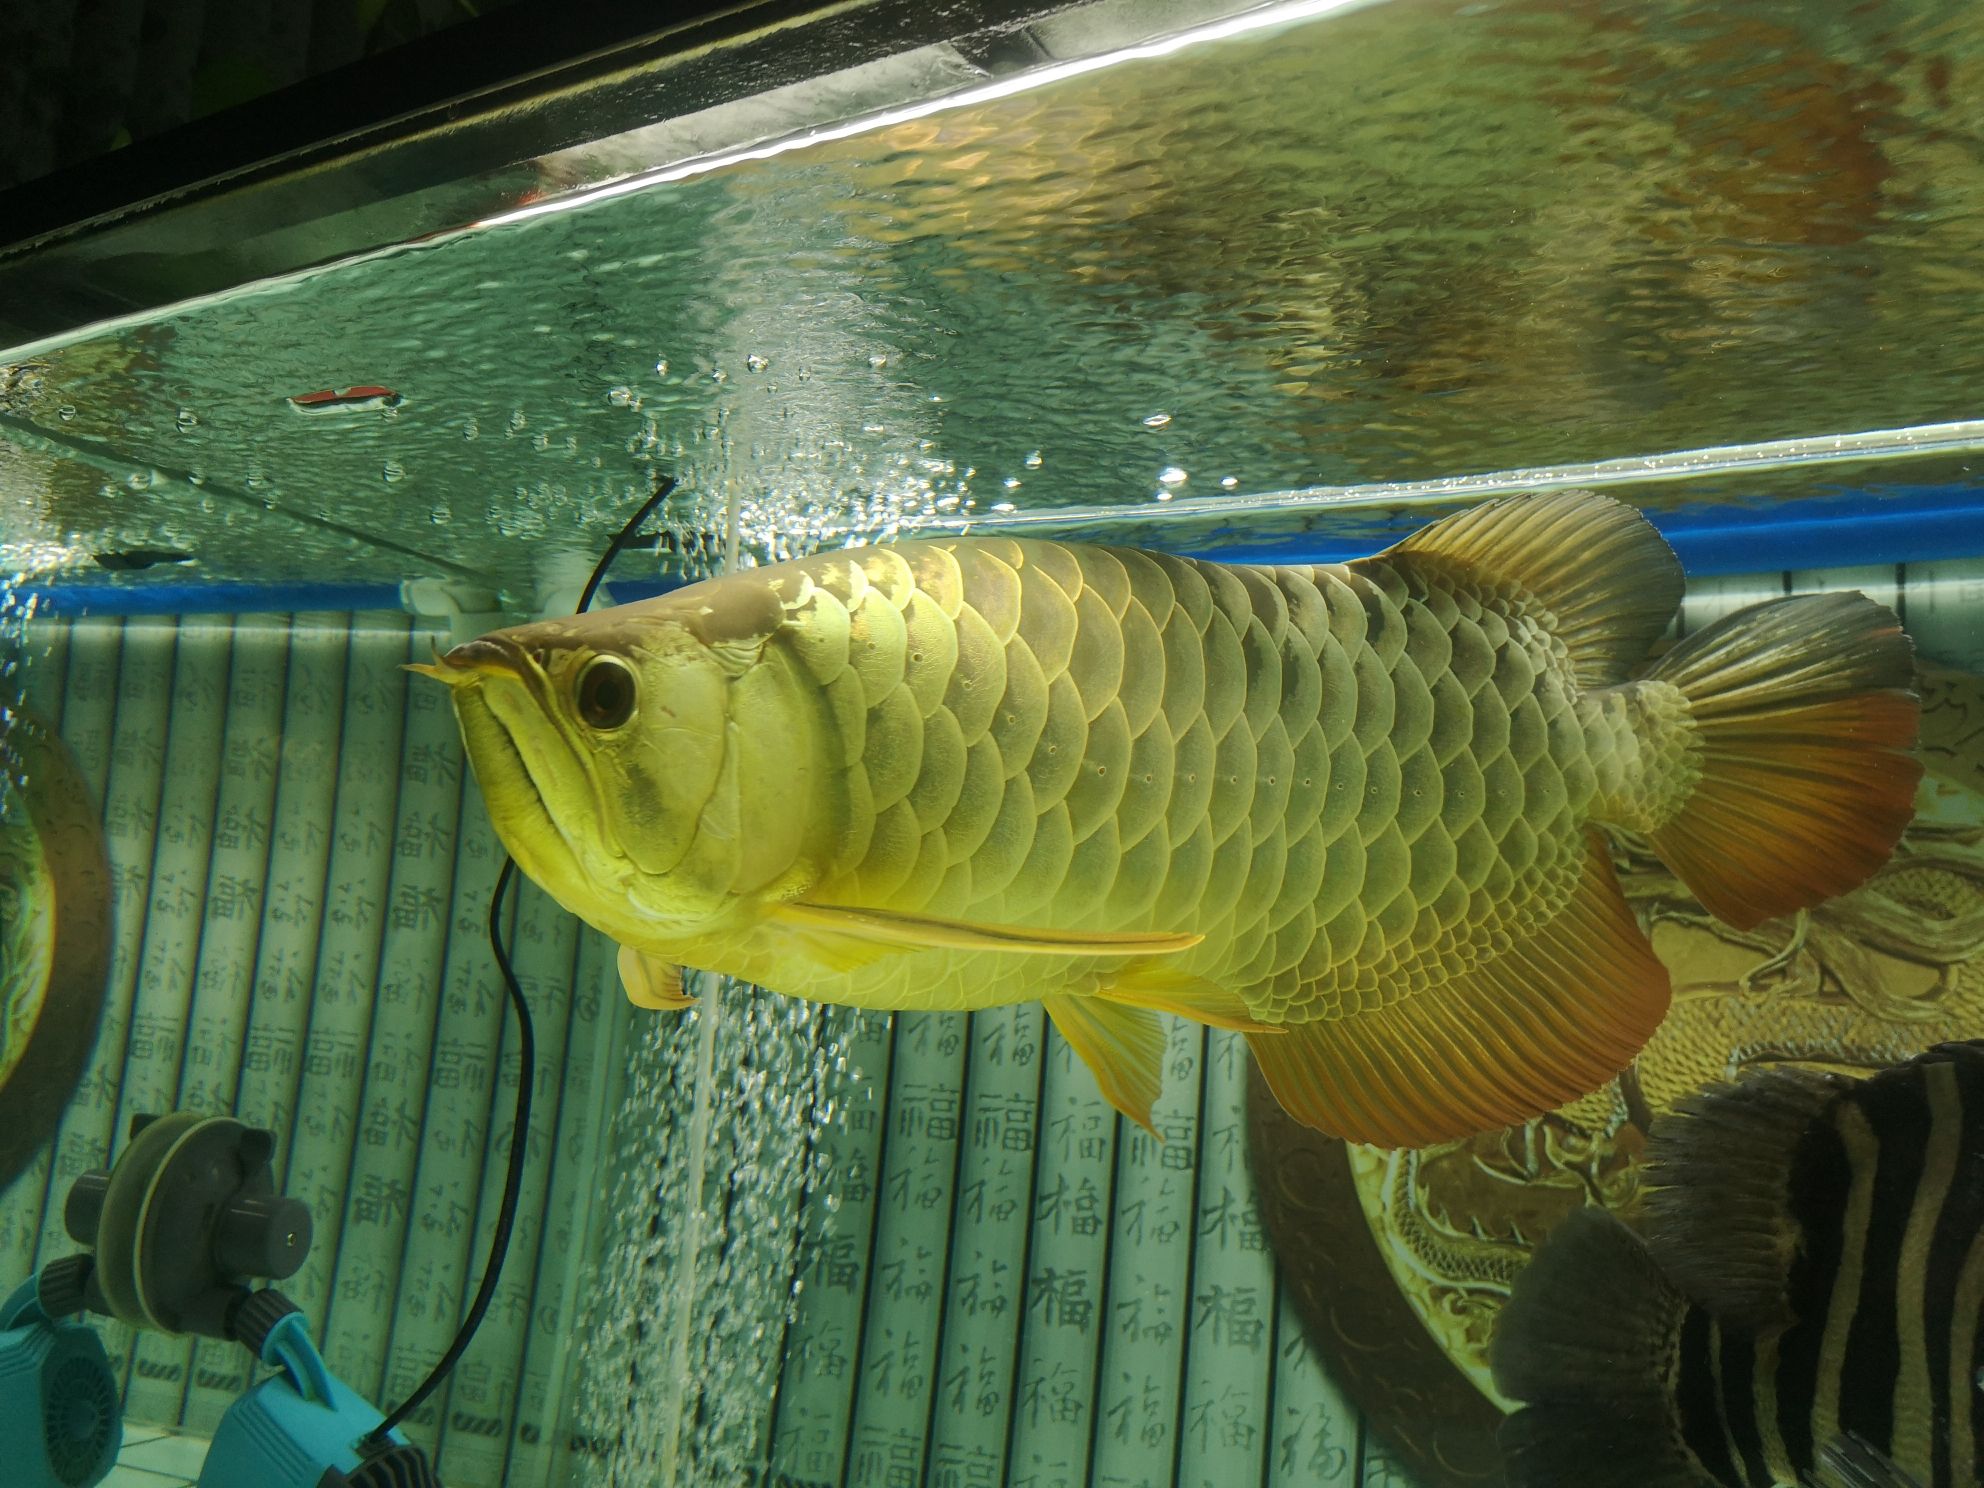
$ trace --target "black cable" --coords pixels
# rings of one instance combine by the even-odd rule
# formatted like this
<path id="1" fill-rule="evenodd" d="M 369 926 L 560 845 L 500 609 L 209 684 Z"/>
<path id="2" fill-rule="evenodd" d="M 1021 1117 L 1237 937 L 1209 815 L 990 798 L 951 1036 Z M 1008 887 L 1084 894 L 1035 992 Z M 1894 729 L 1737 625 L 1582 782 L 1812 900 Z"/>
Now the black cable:
<path id="1" fill-rule="evenodd" d="M 491 948 L 519 1025 L 519 1081 L 505 1181 L 488 1260 L 481 1283 L 450 1347 L 418 1387 L 365 1437 L 366 1446 L 383 1449 L 391 1433 L 430 1397 L 468 1349 L 492 1301 L 512 1237 L 528 1150 L 528 1131 L 535 1077 L 535 1042 L 532 1018 L 505 946 L 501 925 L 501 910 L 506 892 L 515 880 L 516 864 L 506 853 L 491 897 L 488 924 Z M 672 476 L 659 475 L 651 495 L 600 556 L 576 607 L 581 613 L 588 609 L 615 556 L 636 540 L 640 527 L 676 486 Z M 513 895 L 512 927 L 515 919 Z"/>
<path id="2" fill-rule="evenodd" d="M 385 1446 L 387 1437 L 436 1390 L 469 1346 L 493 1298 L 513 1230 L 528 1147 L 528 1126 L 535 1080 L 535 1045 L 532 1019 L 503 942 L 500 914 L 504 896 L 514 879 L 515 863 L 505 856 L 491 900 L 488 924 L 491 946 L 519 1024 L 519 1081 L 508 1166 L 489 1259 L 478 1291 L 450 1347 L 421 1384 L 366 1437 L 370 1445 Z"/>
<path id="3" fill-rule="evenodd" d="M 640 527 L 676 487 L 673 476 L 662 474 L 656 476 L 652 494 L 609 544 L 593 571 L 576 607 L 581 614 L 588 609 L 613 559 L 625 548 L 635 541 Z"/>

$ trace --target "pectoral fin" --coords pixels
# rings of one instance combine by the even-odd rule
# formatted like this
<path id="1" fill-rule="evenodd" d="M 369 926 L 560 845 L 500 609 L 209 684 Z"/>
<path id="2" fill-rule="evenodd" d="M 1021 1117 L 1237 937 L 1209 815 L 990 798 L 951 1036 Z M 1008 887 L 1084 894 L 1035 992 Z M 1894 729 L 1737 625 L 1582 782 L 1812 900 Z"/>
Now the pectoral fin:
<path id="1" fill-rule="evenodd" d="M 1199 934 L 1079 932 L 965 922 L 884 910 L 790 902 L 777 908 L 771 918 L 792 930 L 912 950 L 940 949 L 1073 956 L 1148 956 L 1174 954 L 1198 944 L 1203 937 Z"/>
<path id="2" fill-rule="evenodd" d="M 660 1011 L 680 1010 L 694 1005 L 695 999 L 684 991 L 681 967 L 626 946 L 620 946 L 616 963 L 629 1002 L 638 1007 Z"/>
<path id="3" fill-rule="evenodd" d="M 1151 1121 L 1151 1108 L 1161 1089 L 1165 1036 L 1156 1015 L 1148 1010 L 1091 997 L 1064 995 L 1043 998 L 1043 1005 L 1057 1030 L 1094 1074 L 1104 1096 L 1114 1108 L 1157 1136 Z"/>

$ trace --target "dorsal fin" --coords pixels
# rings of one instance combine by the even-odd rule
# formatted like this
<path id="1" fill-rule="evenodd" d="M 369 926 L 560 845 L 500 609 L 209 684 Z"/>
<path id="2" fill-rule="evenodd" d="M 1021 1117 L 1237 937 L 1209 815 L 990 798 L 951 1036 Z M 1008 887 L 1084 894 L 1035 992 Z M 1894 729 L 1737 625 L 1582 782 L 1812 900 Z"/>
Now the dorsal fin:
<path id="1" fill-rule="evenodd" d="M 1756 1071 L 1735 1084 L 1715 1086 L 1684 1098 L 1653 1127 L 1646 1158 L 1648 1241 L 1665 1271 L 1688 1295 L 1724 1319 L 1751 1327 L 1777 1326 L 1793 1320 L 1785 1288 L 1800 1237 L 1790 1210 L 1790 1179 L 1797 1148 L 1827 1108 L 1851 1086 L 1845 1079 L 1804 1068 L 1784 1067 Z"/>
<path id="2" fill-rule="evenodd" d="M 1859 1079 L 1796 1067 L 1772 1067 L 1687 1097 L 1653 1127 L 1645 1158 L 1647 1242 L 1675 1285 L 1724 1321 L 1758 1329 L 1796 1321 L 1790 1289 L 1793 1264 L 1809 1245 L 1799 1213 L 1836 1213 L 1849 1234 L 1892 1196 L 1875 1188 L 1882 1152 L 1908 1149 L 1923 1176 L 1916 1188 L 1946 1195 L 1942 1226 L 1954 1232 L 1977 1234 L 1980 1210 L 1978 1163 L 1965 1147 L 1984 1096 L 1984 1041 L 1939 1044 L 1913 1059 Z M 1825 1159 L 1814 1166 L 1804 1160 L 1812 1152 Z"/>
<path id="3" fill-rule="evenodd" d="M 1637 509 L 1589 490 L 1516 495 L 1488 502 L 1435 522 L 1369 560 L 1406 568 L 1422 564 L 1483 583 L 1517 586 L 1548 614 L 1548 629 L 1565 643 L 1579 687 L 1601 687 L 1624 681 L 1670 623 L 1683 595 L 1683 573 L 1672 549 Z"/>

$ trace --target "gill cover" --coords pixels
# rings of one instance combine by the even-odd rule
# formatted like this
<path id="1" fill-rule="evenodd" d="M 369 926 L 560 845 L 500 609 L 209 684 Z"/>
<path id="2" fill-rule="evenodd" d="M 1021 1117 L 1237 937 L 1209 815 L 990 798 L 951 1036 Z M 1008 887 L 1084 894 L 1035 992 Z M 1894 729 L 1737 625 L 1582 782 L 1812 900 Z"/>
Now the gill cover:
<path id="1" fill-rule="evenodd" d="M 525 652 L 539 674 L 524 689 L 509 689 L 503 707 L 558 831 L 596 874 L 619 881 L 634 918 L 611 927 L 622 937 L 650 928 L 680 934 L 749 913 L 756 896 L 794 894 L 810 886 L 830 852 L 828 821 L 840 796 L 822 761 L 840 754 L 827 738 L 828 718 L 817 688 L 777 636 L 788 619 L 768 584 L 749 573 L 706 584 L 692 602 L 676 594 L 594 615 L 516 628 L 489 638 Z M 536 712 L 559 746 L 530 749 L 526 711 Z M 558 790 L 553 778 L 562 772 L 583 778 L 583 790 Z"/>
<path id="2" fill-rule="evenodd" d="M 547 679 L 560 726 L 591 786 L 582 808 L 592 813 L 604 844 L 646 878 L 664 876 L 681 864 L 695 842 L 701 818 L 717 787 L 725 752 L 727 676 L 719 661 L 678 627 L 662 625 L 643 635 L 584 637 L 591 642 L 552 653 Z M 586 829 L 583 823 L 559 822 L 567 836 Z"/>

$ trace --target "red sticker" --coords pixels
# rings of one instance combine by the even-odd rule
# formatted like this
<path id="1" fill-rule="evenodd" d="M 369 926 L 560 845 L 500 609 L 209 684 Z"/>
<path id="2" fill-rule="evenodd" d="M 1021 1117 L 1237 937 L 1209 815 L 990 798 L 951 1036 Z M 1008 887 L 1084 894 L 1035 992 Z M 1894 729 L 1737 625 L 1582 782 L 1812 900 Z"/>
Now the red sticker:
<path id="1" fill-rule="evenodd" d="M 318 412 L 336 410 L 395 407 L 403 400 L 396 390 L 380 385 L 356 385 L 340 390 L 328 388 L 290 397 L 287 402 L 299 412 Z"/>

